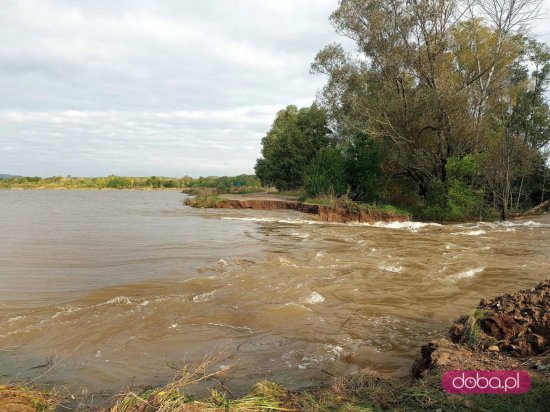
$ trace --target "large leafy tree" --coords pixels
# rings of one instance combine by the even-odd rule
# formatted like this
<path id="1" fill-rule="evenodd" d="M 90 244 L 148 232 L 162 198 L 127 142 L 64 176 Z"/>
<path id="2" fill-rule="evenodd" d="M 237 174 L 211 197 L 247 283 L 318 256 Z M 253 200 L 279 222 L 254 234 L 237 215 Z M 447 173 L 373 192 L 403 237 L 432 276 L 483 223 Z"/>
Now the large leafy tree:
<path id="1" fill-rule="evenodd" d="M 262 158 L 258 159 L 255 168 L 256 174 L 264 185 L 274 186 L 280 189 L 288 189 L 302 187 L 304 174 L 307 167 L 321 149 L 330 143 L 330 131 L 327 126 L 327 113 L 316 105 L 306 108 L 299 109 L 291 105 L 278 112 L 270 130 L 262 140 Z"/>
<path id="2" fill-rule="evenodd" d="M 532 43 L 526 47 L 525 27 L 537 13 L 540 0 L 474 0 L 467 2 L 448 0 L 341 0 L 338 8 L 331 16 L 331 21 L 338 32 L 356 42 L 357 53 L 348 53 L 340 44 L 331 44 L 320 52 L 312 66 L 313 72 L 328 74 L 328 82 L 321 94 L 321 103 L 327 110 L 340 136 L 349 135 L 348 130 L 361 130 L 387 148 L 384 159 L 395 173 L 406 176 L 415 183 L 420 194 L 428 201 L 430 188 L 436 187 L 448 194 L 450 187 L 447 164 L 450 160 L 485 152 L 484 181 L 476 179 L 476 184 L 488 190 L 488 196 L 505 216 L 518 177 L 532 166 L 532 149 L 537 151 L 548 142 L 548 112 L 541 99 L 545 88 L 545 51 L 543 47 Z M 537 74 L 518 79 L 519 68 L 527 68 L 526 57 L 536 54 Z"/>

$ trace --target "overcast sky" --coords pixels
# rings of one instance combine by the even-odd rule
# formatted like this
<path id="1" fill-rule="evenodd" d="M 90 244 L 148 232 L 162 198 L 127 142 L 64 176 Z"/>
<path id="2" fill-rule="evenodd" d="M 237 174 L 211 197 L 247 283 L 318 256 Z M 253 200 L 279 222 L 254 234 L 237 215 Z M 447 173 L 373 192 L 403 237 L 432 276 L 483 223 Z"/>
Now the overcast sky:
<path id="1" fill-rule="evenodd" d="M 252 173 L 255 160 L 260 154 L 260 140 L 270 126 L 276 112 L 288 104 L 310 105 L 324 81 L 322 77 L 309 74 L 309 66 L 318 50 L 332 41 L 340 40 L 328 22 L 328 16 L 337 6 L 338 0 L 51 0 L 3 0 L 0 23 L 0 173 L 47 176 L 54 175 L 96 176 L 112 174 L 131 175 L 190 176 Z M 537 21 L 536 32 L 550 44 L 550 20 Z"/>

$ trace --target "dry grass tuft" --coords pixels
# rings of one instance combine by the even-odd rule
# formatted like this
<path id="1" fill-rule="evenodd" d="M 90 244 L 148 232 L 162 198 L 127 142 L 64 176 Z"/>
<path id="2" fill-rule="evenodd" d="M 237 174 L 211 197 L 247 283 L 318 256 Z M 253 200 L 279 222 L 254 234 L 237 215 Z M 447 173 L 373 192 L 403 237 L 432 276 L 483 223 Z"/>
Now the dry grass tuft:
<path id="1" fill-rule="evenodd" d="M 0 385 L 0 411 L 5 412 L 53 412 L 60 403 L 62 399 L 54 392 L 42 390 L 30 387 L 20 387 L 5 385 Z"/>

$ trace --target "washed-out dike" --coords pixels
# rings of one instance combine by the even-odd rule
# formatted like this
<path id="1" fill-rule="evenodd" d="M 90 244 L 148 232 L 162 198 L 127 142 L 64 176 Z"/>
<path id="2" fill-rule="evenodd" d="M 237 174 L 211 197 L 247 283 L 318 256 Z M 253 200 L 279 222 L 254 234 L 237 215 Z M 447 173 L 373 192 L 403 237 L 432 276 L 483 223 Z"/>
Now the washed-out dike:
<path id="1" fill-rule="evenodd" d="M 334 376 L 365 368 L 394 376 L 408 376 L 420 346 L 433 337 L 445 335 L 451 321 L 476 306 L 482 298 L 531 287 L 550 274 L 550 216 L 508 222 L 444 225 L 409 222 L 343 224 L 322 222 L 300 212 L 285 210 L 194 209 L 183 205 L 184 195 L 173 192 L 108 191 L 0 191 L 0 373 L 12 380 L 64 385 L 73 391 L 115 391 L 128 385 L 165 383 L 174 373 L 173 368 L 223 351 L 222 365 L 232 365 L 223 384 L 237 394 L 262 378 L 272 380 L 292 390 L 321 383 Z"/>

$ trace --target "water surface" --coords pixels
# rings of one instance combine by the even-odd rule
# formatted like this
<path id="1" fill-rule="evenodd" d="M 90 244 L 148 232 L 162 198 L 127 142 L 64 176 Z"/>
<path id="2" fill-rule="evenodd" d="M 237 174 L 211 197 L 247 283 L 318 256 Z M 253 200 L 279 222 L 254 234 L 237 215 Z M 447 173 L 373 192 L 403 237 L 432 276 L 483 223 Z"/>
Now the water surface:
<path id="1" fill-rule="evenodd" d="M 184 194 L 165 191 L 0 191 L 0 373 L 14 379 L 66 385 L 71 390 L 112 391 L 128 385 L 163 383 L 173 375 L 173 368 L 223 350 L 225 357 L 218 363 L 232 366 L 224 384 L 237 393 L 260 379 L 272 379 L 292 389 L 324 382 L 330 374 L 339 375 L 363 368 L 395 375 L 407 375 L 421 344 L 444 333 L 453 319 L 477 305 L 481 298 L 529 287 L 548 277 L 550 262 L 550 216 L 523 221 L 439 226 L 412 222 L 375 225 L 329 224 L 312 220 L 312 216 L 289 211 L 196 210 L 183 205 Z"/>

